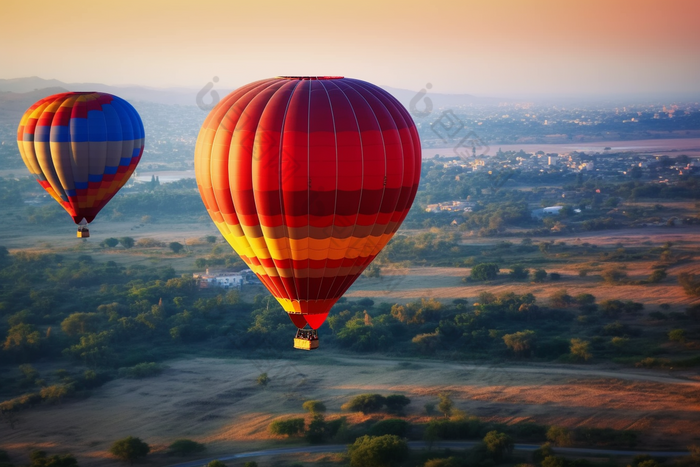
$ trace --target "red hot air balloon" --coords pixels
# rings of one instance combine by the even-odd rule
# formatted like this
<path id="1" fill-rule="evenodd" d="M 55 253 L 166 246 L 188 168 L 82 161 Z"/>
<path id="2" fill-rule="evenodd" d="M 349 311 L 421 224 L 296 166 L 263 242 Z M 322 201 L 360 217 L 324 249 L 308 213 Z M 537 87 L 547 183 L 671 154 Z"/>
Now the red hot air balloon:
<path id="1" fill-rule="evenodd" d="M 18 128 L 17 143 L 24 163 L 43 188 L 67 211 L 79 227 L 78 237 L 89 237 L 89 232 L 85 227 L 128 180 L 138 164 L 144 149 L 144 128 L 138 113 L 129 103 L 118 97 L 110 94 L 97 92 L 67 92 L 46 97 L 33 105 L 25 112 Z"/>
<path id="2" fill-rule="evenodd" d="M 220 101 L 207 117 L 200 131 L 195 150 L 195 172 L 202 199 L 211 217 L 225 238 L 279 302 L 299 329 L 294 347 L 310 349 L 318 346 L 317 330 L 325 320 L 330 309 L 366 268 L 397 231 L 412 205 L 420 178 L 421 152 L 417 130 L 407 110 L 389 93 L 365 81 L 341 77 L 285 77 L 258 81 L 239 88 Z M 313 330 L 300 330 L 308 324 Z"/>

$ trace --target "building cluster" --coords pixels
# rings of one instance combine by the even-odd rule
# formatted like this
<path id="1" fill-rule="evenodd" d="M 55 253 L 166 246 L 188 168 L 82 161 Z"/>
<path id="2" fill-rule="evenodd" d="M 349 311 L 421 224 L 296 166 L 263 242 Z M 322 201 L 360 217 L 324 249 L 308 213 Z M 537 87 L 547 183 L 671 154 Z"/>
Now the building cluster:
<path id="1" fill-rule="evenodd" d="M 442 211 L 453 212 L 471 212 L 475 204 L 475 203 L 464 201 L 451 201 L 447 202 L 426 205 L 426 212 L 438 212 Z"/>
<path id="2" fill-rule="evenodd" d="M 205 273 L 194 273 L 193 278 L 197 281 L 199 288 L 207 288 L 218 287 L 226 289 L 240 289 L 245 285 L 255 282 L 255 276 L 250 269 L 248 269 L 236 272 L 224 271 L 212 271 L 206 269 Z"/>

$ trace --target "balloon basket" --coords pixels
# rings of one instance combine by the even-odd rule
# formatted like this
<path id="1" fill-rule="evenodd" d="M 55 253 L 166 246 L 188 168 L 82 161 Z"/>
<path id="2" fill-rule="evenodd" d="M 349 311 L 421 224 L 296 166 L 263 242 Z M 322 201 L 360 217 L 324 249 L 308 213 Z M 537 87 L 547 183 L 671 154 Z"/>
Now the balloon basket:
<path id="1" fill-rule="evenodd" d="M 302 350 L 313 350 L 319 348 L 319 341 L 318 334 L 317 330 L 298 329 L 296 335 L 294 339 L 294 348 Z"/>
<path id="2" fill-rule="evenodd" d="M 87 228 L 83 227 L 79 227 L 77 231 L 77 238 L 89 238 L 90 236 L 89 230 Z"/>

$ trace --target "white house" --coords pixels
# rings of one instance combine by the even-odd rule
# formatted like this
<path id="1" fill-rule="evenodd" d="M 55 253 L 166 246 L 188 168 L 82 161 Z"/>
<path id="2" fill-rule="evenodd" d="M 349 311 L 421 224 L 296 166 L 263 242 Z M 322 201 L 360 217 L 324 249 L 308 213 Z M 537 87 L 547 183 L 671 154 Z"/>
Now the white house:
<path id="1" fill-rule="evenodd" d="M 219 287 L 226 288 L 224 289 L 236 288 L 240 289 L 244 282 L 244 275 L 238 272 L 214 271 L 210 272 L 208 268 L 204 274 L 193 274 L 193 277 L 199 281 L 199 288 Z"/>

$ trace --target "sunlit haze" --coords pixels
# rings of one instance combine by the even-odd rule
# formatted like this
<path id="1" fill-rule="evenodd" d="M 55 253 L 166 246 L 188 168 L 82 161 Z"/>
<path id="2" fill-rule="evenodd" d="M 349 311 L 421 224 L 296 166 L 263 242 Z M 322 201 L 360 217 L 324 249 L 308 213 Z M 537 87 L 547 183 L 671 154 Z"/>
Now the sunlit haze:
<path id="1" fill-rule="evenodd" d="M 201 87 L 217 75 L 223 87 L 235 87 L 254 80 L 277 75 L 344 75 L 399 88 L 419 89 L 432 82 L 433 92 L 504 96 L 524 96 L 540 94 L 595 95 L 670 93 L 700 94 L 700 62 L 698 58 L 700 3 L 694 0 L 665 1 L 635 0 L 561 0 L 381 1 L 336 2 L 312 0 L 302 2 L 272 1 L 122 1 L 116 2 L 4 0 L 0 9 L 0 79 L 36 76 L 70 82 L 97 82 L 116 85 L 134 84 L 158 87 Z"/>

